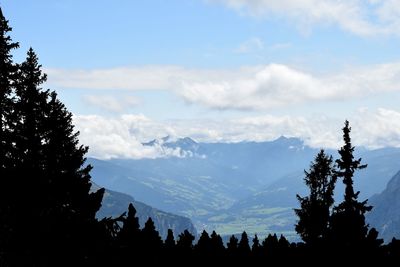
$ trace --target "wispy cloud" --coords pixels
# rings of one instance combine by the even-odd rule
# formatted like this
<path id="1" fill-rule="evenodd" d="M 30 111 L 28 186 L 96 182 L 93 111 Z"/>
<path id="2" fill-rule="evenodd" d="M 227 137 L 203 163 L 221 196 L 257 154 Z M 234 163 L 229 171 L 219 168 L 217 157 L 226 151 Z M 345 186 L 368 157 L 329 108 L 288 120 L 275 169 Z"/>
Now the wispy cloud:
<path id="1" fill-rule="evenodd" d="M 143 115 L 134 115 L 130 114 L 112 118 L 95 115 L 74 116 L 74 123 L 81 133 L 80 140 L 83 144 L 90 146 L 89 155 L 98 158 L 150 158 L 174 156 L 182 156 L 182 152 L 178 149 L 166 149 L 160 146 L 150 147 L 141 145 L 143 142 L 169 135 L 175 137 L 189 136 L 199 141 L 208 142 L 217 142 L 262 141 L 275 139 L 281 135 L 301 138 L 311 147 L 337 148 L 342 144 L 341 137 L 342 119 L 327 117 L 322 115 L 313 117 L 291 116 L 279 116 L 267 115 L 251 117 L 244 117 L 227 120 L 196 120 L 154 121 Z M 364 109 L 349 118 L 352 128 L 352 139 L 355 145 L 360 145 L 372 148 L 391 146 L 400 147 L 400 112 L 386 109 L 368 110 Z"/>
<path id="2" fill-rule="evenodd" d="M 148 90 L 164 89 L 169 90 L 182 97 L 185 101 L 214 109 L 261 110 L 275 109 L 295 105 L 304 105 L 315 102 L 338 101 L 343 101 L 366 97 L 383 92 L 400 91 L 400 62 L 349 68 L 337 73 L 328 74 L 323 76 L 281 64 L 272 64 L 261 66 L 245 67 L 233 70 L 191 69 L 175 66 L 154 66 L 83 71 L 69 70 L 48 70 L 49 76 L 49 84 L 55 88 L 105 89 Z"/>
<path id="3" fill-rule="evenodd" d="M 247 40 L 242 43 L 235 49 L 234 50 L 235 53 L 249 53 L 256 52 L 260 51 L 264 49 L 264 43 L 260 38 L 254 37 L 252 38 Z"/>
<path id="4" fill-rule="evenodd" d="M 124 95 L 117 97 L 118 96 L 106 95 L 96 95 L 90 94 L 92 95 L 87 95 L 83 96 L 83 98 L 84 102 L 92 106 L 94 106 L 104 110 L 117 113 L 121 113 L 132 107 L 139 105 L 141 100 L 136 97 L 132 96 L 124 96 Z"/>
<path id="5" fill-rule="evenodd" d="M 247 15 L 262 18 L 283 18 L 293 22 L 298 27 L 303 31 L 308 31 L 314 26 L 323 24 L 328 25 L 330 24 L 337 25 L 345 30 L 361 36 L 368 36 L 380 34 L 391 35 L 400 35 L 400 2 L 396 0 L 372 0 L 368 1 L 352 0 L 343 1 L 331 0 L 283 0 L 279 1 L 271 0 L 208 0 L 212 2 L 221 3 L 243 15 Z"/>

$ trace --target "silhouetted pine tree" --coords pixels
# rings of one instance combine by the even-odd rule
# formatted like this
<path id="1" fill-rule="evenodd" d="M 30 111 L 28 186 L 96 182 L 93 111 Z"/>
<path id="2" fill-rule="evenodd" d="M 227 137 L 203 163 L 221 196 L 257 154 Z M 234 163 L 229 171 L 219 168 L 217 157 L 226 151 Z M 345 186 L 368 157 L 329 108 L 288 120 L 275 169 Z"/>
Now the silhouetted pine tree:
<path id="1" fill-rule="evenodd" d="M 179 234 L 176 246 L 177 247 L 177 251 L 180 256 L 186 259 L 189 258 L 191 258 L 193 253 L 193 242 L 195 238 L 188 230 L 185 230 L 183 233 Z"/>
<path id="2" fill-rule="evenodd" d="M 353 155 L 354 151 L 354 148 L 351 143 L 350 133 L 351 129 L 347 120 L 343 129 L 343 135 L 344 145 L 339 151 L 340 158 L 336 160 L 337 168 L 336 174 L 338 178 L 342 178 L 345 188 L 344 201 L 334 208 L 331 221 L 331 238 L 340 248 L 347 248 L 360 249 L 365 243 L 368 231 L 368 226 L 365 222 L 365 218 L 364 214 L 372 209 L 372 207 L 367 205 L 367 200 L 360 202 L 358 200 L 359 191 L 355 193 L 353 186 L 353 178 L 355 171 L 366 168 L 367 165 L 361 165 L 361 158 L 356 160 Z"/>
<path id="3" fill-rule="evenodd" d="M 163 245 L 162 239 L 161 238 L 158 232 L 155 228 L 154 221 L 150 218 L 148 218 L 143 229 L 142 230 L 142 245 L 146 251 L 151 251 L 154 253 L 159 253 Z"/>
<path id="4" fill-rule="evenodd" d="M 19 253 L 26 254 L 27 257 L 16 257 L 16 261 L 23 258 L 28 262 L 38 261 L 40 265 L 52 265 L 61 258 L 65 258 L 73 262 L 87 262 L 91 255 L 97 251 L 100 243 L 95 241 L 97 228 L 95 214 L 100 207 L 104 188 L 90 194 L 90 166 L 83 167 L 85 160 L 84 156 L 87 151 L 87 147 L 79 146 L 78 141 L 79 133 L 75 132 L 72 123 L 72 115 L 57 98 L 56 94 L 42 89 L 41 85 L 46 81 L 46 75 L 42 73 L 41 66 L 33 49 L 29 49 L 26 60 L 19 67 L 15 93 L 14 114 L 18 119 L 13 126 L 13 131 L 15 142 L 14 157 L 15 163 L 14 178 L 18 185 L 14 184 L 10 189 L 18 199 L 13 200 L 16 204 L 15 211 L 25 210 L 25 215 L 33 220 L 29 225 L 16 223 L 17 231 L 21 236 L 14 240 L 23 240 L 28 245 L 20 249 Z M 34 245 L 40 238 L 42 246 Z M 29 209 L 25 208 L 27 203 L 31 204 Z M 23 221 L 21 217 L 17 221 Z"/>
<path id="5" fill-rule="evenodd" d="M 15 211 L 13 198 L 15 197 L 10 189 L 15 183 L 13 179 L 12 169 L 14 169 L 13 148 L 13 136 L 12 127 L 16 119 L 13 115 L 13 101 L 12 94 L 14 89 L 17 67 L 12 58 L 12 50 L 19 47 L 18 43 L 12 41 L 9 33 L 12 29 L 3 15 L 2 10 L 0 6 L 0 265 L 6 265 L 3 258 L 7 258 L 12 246 L 10 242 L 14 239 L 15 227 L 14 215 Z"/>
<path id="6" fill-rule="evenodd" d="M 299 220 L 295 226 L 296 231 L 308 245 L 317 245 L 321 240 L 326 238 L 330 216 L 330 211 L 331 207 L 334 203 L 334 198 L 333 198 L 336 179 L 334 172 L 332 156 L 327 156 L 322 149 L 315 158 L 314 162 L 312 162 L 309 171 L 304 171 L 305 175 L 304 180 L 310 191 L 309 196 L 304 197 L 296 196 L 300 203 L 300 209 L 295 209 L 295 213 L 299 218 Z"/>
<path id="7" fill-rule="evenodd" d="M 142 244 L 142 234 L 140 229 L 139 220 L 136 216 L 136 210 L 131 202 L 128 207 L 128 213 L 126 217 L 124 213 L 121 217 L 122 226 L 119 231 L 116 231 L 116 244 L 118 247 L 116 251 L 117 256 L 117 262 L 128 263 L 131 259 L 133 255 L 141 255 L 143 249 Z M 112 221 L 110 227 L 114 227 Z"/>
<path id="8" fill-rule="evenodd" d="M 195 249 L 198 254 L 203 255 L 210 255 L 212 251 L 210 250 L 212 249 L 211 244 L 211 240 L 208 234 L 205 230 L 203 230 L 197 243 L 195 246 Z"/>
<path id="9" fill-rule="evenodd" d="M 230 256 L 235 255 L 237 255 L 238 245 L 238 239 L 233 235 L 232 235 L 229 240 L 227 244 L 227 251 Z"/>
<path id="10" fill-rule="evenodd" d="M 276 234 L 272 235 L 270 234 L 263 240 L 262 245 L 263 254 L 269 257 L 270 257 L 274 256 L 277 250 L 278 246 L 278 239 Z"/>
<path id="11" fill-rule="evenodd" d="M 241 236 L 241 238 L 238 244 L 238 254 L 243 257 L 248 257 L 250 254 L 251 250 L 249 245 L 249 241 L 247 233 L 244 231 Z"/>
<path id="12" fill-rule="evenodd" d="M 279 239 L 278 242 L 278 248 L 282 250 L 286 250 L 290 247 L 290 243 L 286 238 L 286 237 L 281 234 Z"/>
<path id="13" fill-rule="evenodd" d="M 8 24 L 8 20 L 6 20 L 0 6 L 0 176 L 4 181 L 6 176 L 5 170 L 12 165 L 12 158 L 10 154 L 12 149 L 12 133 L 10 128 L 14 120 L 11 119 L 13 108 L 13 101 L 12 94 L 14 89 L 17 67 L 17 65 L 13 63 L 12 51 L 20 46 L 17 42 L 13 42 L 9 34 L 12 29 Z M 4 196 L 6 192 L 1 191 L 0 197 Z M 3 190 L 7 187 L 2 185 L 0 190 Z"/>
<path id="14" fill-rule="evenodd" d="M 164 243 L 164 248 L 165 246 L 166 250 L 171 251 L 175 249 L 176 244 L 174 236 L 172 229 L 168 229 L 167 235 L 166 239 Z"/>
<path id="15" fill-rule="evenodd" d="M 54 205 L 46 199 L 50 194 L 46 172 L 47 166 L 44 155 L 45 129 L 45 124 L 47 109 L 48 91 L 43 91 L 40 85 L 46 81 L 46 75 L 42 73 L 36 54 L 30 49 L 27 54 L 27 58 L 19 67 L 15 93 L 15 99 L 13 113 L 17 119 L 12 127 L 15 147 L 14 148 L 13 155 L 15 166 L 13 173 L 13 180 L 9 190 L 17 198 L 13 199 L 14 204 L 13 211 L 24 211 L 23 215 L 31 219 L 31 223 L 26 226 L 23 222 L 23 218 L 21 213 L 15 213 L 15 224 L 17 236 L 15 237 L 16 245 L 12 250 L 20 252 L 12 261 L 19 261 L 24 258 L 25 263 L 47 265 L 48 263 L 43 262 L 45 257 L 41 253 L 47 249 L 47 245 L 51 243 L 49 232 L 53 229 L 54 219 L 49 216 L 51 212 L 49 205 Z M 51 235 L 60 240 L 59 233 Z M 41 246 L 35 243 L 42 237 Z M 23 242 L 27 246 L 20 246 Z M 29 202 L 29 208 L 25 207 Z"/>
<path id="16" fill-rule="evenodd" d="M 261 254 L 261 247 L 260 242 L 256 233 L 255 235 L 252 241 L 253 241 L 252 248 L 251 248 L 253 256 L 259 257 Z"/>
<path id="17" fill-rule="evenodd" d="M 123 223 L 121 229 L 118 234 L 118 238 L 121 246 L 125 246 L 130 248 L 132 249 L 131 253 L 140 243 L 141 235 L 140 225 L 139 224 L 139 220 L 136 216 L 136 210 L 131 202 L 128 207 L 128 213 L 127 217 L 122 219 Z"/>
<path id="18" fill-rule="evenodd" d="M 224 256 L 225 252 L 225 249 L 221 236 L 219 235 L 214 231 L 213 231 L 210 237 L 210 243 L 212 250 L 213 254 L 221 257 Z"/>

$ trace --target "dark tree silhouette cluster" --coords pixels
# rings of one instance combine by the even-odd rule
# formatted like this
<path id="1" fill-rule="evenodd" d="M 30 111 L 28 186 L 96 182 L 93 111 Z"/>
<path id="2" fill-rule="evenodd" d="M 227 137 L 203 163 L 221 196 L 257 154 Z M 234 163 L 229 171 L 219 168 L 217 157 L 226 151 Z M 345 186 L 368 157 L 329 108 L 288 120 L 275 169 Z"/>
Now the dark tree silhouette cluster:
<path id="1" fill-rule="evenodd" d="M 315 263 L 320 256 L 334 260 L 339 258 L 394 260 L 400 260 L 400 241 L 393 239 L 389 245 L 383 245 L 375 229 L 368 230 L 364 215 L 371 208 L 366 201 L 358 202 L 359 192 L 354 192 L 353 179 L 355 171 L 365 168 L 360 159 L 355 160 L 353 156 L 354 148 L 351 144 L 349 124 L 347 120 L 343 129 L 344 146 L 339 150 L 340 158 L 335 161 L 322 150 L 305 173 L 305 183 L 310 189 L 310 195 L 305 197 L 296 196 L 300 202 L 300 208 L 295 210 L 299 220 L 295 227 L 304 242 L 291 243 L 282 235 L 271 234 L 261 240 L 257 235 L 250 237 L 244 231 L 239 238 L 233 234 L 225 246 L 221 236 L 214 231 L 210 235 L 204 230 L 198 238 L 186 230 L 176 236 L 170 229 L 166 238 L 162 240 L 150 217 L 141 229 L 134 206 L 130 204 L 127 212 L 116 218 L 104 218 L 98 221 L 95 216 L 101 205 L 104 188 L 92 193 L 90 178 L 91 166 L 84 163 L 88 148 L 79 144 L 79 133 L 75 131 L 72 122 L 72 115 L 58 98 L 55 92 L 42 88 L 46 77 L 32 47 L 27 53 L 26 60 L 19 64 L 13 61 L 12 52 L 20 46 L 9 37 L 11 29 L 0 8 L 0 221 L 0 266 L 93 266 L 162 265 L 191 265 L 219 263 L 225 265 L 264 263 Z M 333 208 L 336 179 L 342 179 L 345 186 L 344 201 Z"/>

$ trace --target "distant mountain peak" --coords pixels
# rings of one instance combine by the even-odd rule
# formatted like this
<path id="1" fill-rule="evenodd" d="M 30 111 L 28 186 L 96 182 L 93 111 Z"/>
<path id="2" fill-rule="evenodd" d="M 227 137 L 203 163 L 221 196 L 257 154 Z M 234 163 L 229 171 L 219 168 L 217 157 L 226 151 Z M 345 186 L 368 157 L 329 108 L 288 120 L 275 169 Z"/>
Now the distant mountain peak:
<path id="1" fill-rule="evenodd" d="M 189 137 L 178 138 L 168 135 L 158 139 L 154 139 L 148 142 L 142 143 L 143 146 L 150 146 L 157 147 L 163 151 L 172 152 L 174 153 L 169 153 L 173 156 L 182 157 L 190 157 L 197 156 L 195 157 L 205 158 L 205 155 L 200 155 L 196 153 L 200 146 L 196 141 Z"/>
<path id="2" fill-rule="evenodd" d="M 275 141 L 285 141 L 289 139 L 289 138 L 283 135 L 279 136 Z"/>
<path id="3" fill-rule="evenodd" d="M 271 142 L 278 144 L 286 146 L 290 148 L 296 148 L 294 147 L 300 148 L 304 146 L 304 141 L 296 137 L 287 137 L 282 135 L 273 141 Z"/>
<path id="4" fill-rule="evenodd" d="M 178 138 L 175 142 L 175 143 L 184 144 L 199 144 L 196 141 L 189 137 L 186 137 L 182 138 Z"/>

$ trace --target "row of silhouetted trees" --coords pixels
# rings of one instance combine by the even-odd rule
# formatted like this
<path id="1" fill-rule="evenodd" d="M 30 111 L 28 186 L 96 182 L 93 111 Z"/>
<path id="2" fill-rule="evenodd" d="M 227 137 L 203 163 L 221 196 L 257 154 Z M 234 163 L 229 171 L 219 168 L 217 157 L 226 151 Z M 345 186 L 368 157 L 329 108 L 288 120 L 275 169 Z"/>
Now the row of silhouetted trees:
<path id="1" fill-rule="evenodd" d="M 332 262 L 339 257 L 352 257 L 356 259 L 386 259 L 400 257 L 400 243 L 396 240 L 384 246 L 375 229 L 369 230 L 363 215 L 372 208 L 365 202 L 358 201 L 358 193 L 353 190 L 353 173 L 359 169 L 365 168 L 360 159 L 354 160 L 348 121 L 343 128 L 345 145 L 339 150 L 340 158 L 335 161 L 321 150 L 305 175 L 305 181 L 310 190 L 309 196 L 299 197 L 300 208 L 295 210 L 299 218 L 296 229 L 304 242 L 291 243 L 283 236 L 270 235 L 260 241 L 257 235 L 249 238 L 245 232 L 238 238 L 233 235 L 225 245 L 220 235 L 203 231 L 198 239 L 187 230 L 175 237 L 170 229 L 166 239 L 162 240 L 150 219 L 140 228 L 135 208 L 130 204 L 127 212 L 116 218 L 96 219 L 95 214 L 101 206 L 104 189 L 91 193 L 90 171 L 92 166 L 85 164 L 87 148 L 79 144 L 78 135 L 72 124 L 72 115 L 58 98 L 56 92 L 41 88 L 46 79 L 34 50 L 30 48 L 23 63 L 15 63 L 11 53 L 20 46 L 9 37 L 11 29 L 0 8 L 0 225 L 0 266 L 130 266 L 156 263 L 167 265 L 213 264 L 217 261 L 234 264 L 241 261 L 252 262 L 312 262 L 320 257 L 330 258 Z M 345 185 L 344 201 L 334 208 L 334 185 L 339 178 Z"/>

